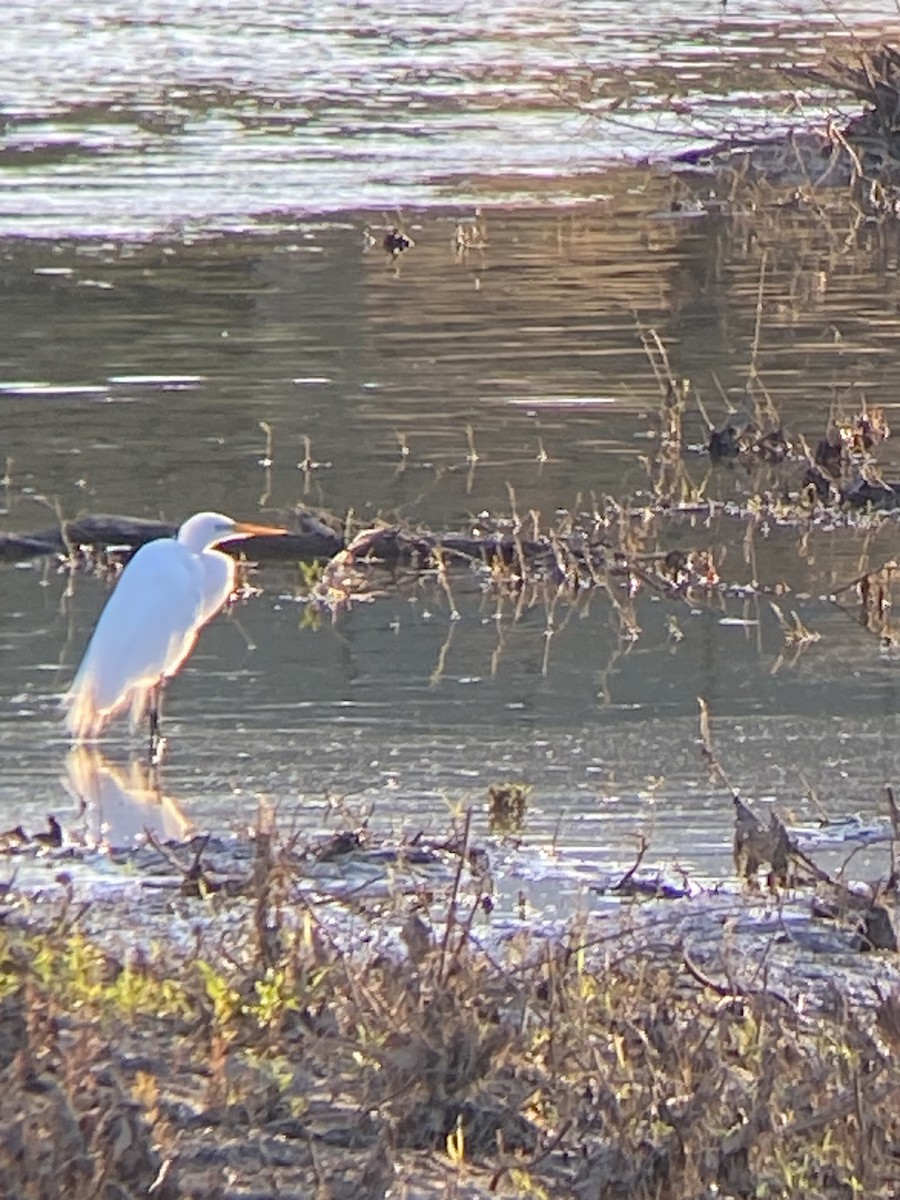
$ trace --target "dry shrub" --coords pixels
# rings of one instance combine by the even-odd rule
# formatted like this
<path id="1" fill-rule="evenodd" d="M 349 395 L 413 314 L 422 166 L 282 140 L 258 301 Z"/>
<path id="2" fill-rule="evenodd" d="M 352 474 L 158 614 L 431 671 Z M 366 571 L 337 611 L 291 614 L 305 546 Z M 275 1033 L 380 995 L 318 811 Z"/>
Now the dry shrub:
<path id="1" fill-rule="evenodd" d="M 900 1075 L 890 1051 L 895 999 L 883 999 L 878 1012 L 843 1001 L 827 1014 L 808 1014 L 764 987 L 752 996 L 704 986 L 678 948 L 632 930 L 591 945 L 592 926 L 575 922 L 563 939 L 524 931 L 483 948 L 475 943 L 477 896 L 465 917 L 459 880 L 440 922 L 428 922 L 422 899 L 396 897 L 380 911 L 357 909 L 352 919 L 372 940 L 365 949 L 324 905 L 288 910 L 284 863 L 272 858 L 273 873 L 253 903 L 242 897 L 187 901 L 209 918 L 192 949 L 169 944 L 129 966 L 66 923 L 0 927 L 0 1177 L 8 1195 L 28 1199 L 259 1195 L 372 1198 L 393 1195 L 541 1195 L 585 1200 L 731 1197 L 885 1197 L 897 1195 Z"/>

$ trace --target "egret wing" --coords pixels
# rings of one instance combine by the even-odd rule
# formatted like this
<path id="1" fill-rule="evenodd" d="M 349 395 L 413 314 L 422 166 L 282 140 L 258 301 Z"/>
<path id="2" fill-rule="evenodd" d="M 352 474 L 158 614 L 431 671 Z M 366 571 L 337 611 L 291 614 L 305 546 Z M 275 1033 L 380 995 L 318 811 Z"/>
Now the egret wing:
<path id="1" fill-rule="evenodd" d="M 202 576 L 202 615 L 200 621 L 201 627 L 214 617 L 227 601 L 234 590 L 235 574 L 235 562 L 230 556 L 217 550 L 211 550 L 195 557 Z"/>
<path id="2" fill-rule="evenodd" d="M 69 729 L 78 736 L 92 735 L 111 715 L 135 700 L 138 691 L 145 694 L 164 677 L 173 673 L 191 650 L 198 631 L 206 619 L 206 578 L 197 556 L 173 540 L 165 539 L 146 544 L 130 561 L 102 612 L 67 699 Z"/>

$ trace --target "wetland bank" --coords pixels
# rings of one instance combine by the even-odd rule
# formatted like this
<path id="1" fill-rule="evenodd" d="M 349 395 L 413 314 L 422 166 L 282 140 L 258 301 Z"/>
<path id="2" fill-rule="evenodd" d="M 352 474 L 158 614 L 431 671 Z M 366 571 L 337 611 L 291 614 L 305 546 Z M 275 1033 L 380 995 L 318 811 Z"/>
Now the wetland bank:
<path id="1" fill-rule="evenodd" d="M 0 566 L 0 806 L 4 871 L 0 932 L 1 1180 L 15 1197 L 224 1196 L 895 1196 L 897 1187 L 895 883 L 897 668 L 892 612 L 896 550 L 897 419 L 897 216 L 883 185 L 834 189 L 733 178 L 727 186 L 636 163 L 677 115 L 651 54 L 606 96 L 572 66 L 575 45 L 623 46 L 602 3 L 584 21 L 531 30 L 550 58 L 517 61 L 502 5 L 480 14 L 483 54 L 452 25 L 387 38 L 377 14 L 347 42 L 339 21 L 316 30 L 357 90 L 307 75 L 302 105 L 277 69 L 297 29 L 272 5 L 249 86 L 242 26 L 197 39 L 197 12 L 136 24 L 111 5 L 83 29 L 58 16 L 69 71 L 34 73 L 44 96 L 11 90 L 3 208 L 3 534 L 66 536 L 51 549 L 19 543 Z M 57 704 L 125 550 L 121 522 L 99 537 L 68 521 L 102 513 L 170 522 L 207 507 L 319 531 L 328 552 L 260 563 L 232 617 L 209 628 L 170 697 L 167 759 L 151 772 L 123 730 L 94 750 L 66 746 Z M 753 113 L 767 123 L 796 90 L 775 68 L 821 60 L 827 12 L 751 13 L 734 7 L 642 17 L 642 35 L 669 41 L 697 134 L 721 124 L 720 54 L 736 65 Z M 138 55 L 109 73 L 116 35 L 164 47 L 165 87 L 142 78 Z M 799 98 L 810 117 L 847 101 L 812 87 Z M 41 41 L 26 12 L 15 27 L 23 62 Z M 591 148 L 583 105 L 610 109 Z M 427 54 L 430 70 L 411 74 L 407 46 Z M 323 160 L 310 196 L 309 154 Z"/>

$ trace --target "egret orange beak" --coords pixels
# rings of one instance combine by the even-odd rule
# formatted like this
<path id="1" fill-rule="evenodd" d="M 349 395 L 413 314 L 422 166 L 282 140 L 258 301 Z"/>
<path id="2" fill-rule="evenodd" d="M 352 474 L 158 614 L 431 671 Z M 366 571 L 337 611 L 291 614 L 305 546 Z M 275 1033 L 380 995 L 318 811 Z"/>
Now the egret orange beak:
<path id="1" fill-rule="evenodd" d="M 279 527 L 275 527 L 246 522 L 235 522 L 234 528 L 231 534 L 226 536 L 232 537 L 236 535 L 243 537 L 254 536 L 277 536 L 290 534 L 289 530 Z"/>
<path id="2" fill-rule="evenodd" d="M 218 545 L 255 536 L 280 536 L 290 534 L 289 530 L 279 527 L 275 527 L 246 522 L 235 522 L 233 528 L 222 536 L 215 544 Z"/>

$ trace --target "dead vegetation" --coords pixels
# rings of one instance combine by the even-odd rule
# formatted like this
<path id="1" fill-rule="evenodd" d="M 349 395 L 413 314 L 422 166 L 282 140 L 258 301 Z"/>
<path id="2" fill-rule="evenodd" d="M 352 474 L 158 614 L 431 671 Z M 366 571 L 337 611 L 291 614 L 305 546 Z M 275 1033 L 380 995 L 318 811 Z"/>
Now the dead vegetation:
<path id="1" fill-rule="evenodd" d="M 662 100 L 656 104 L 666 112 L 665 133 L 676 146 L 686 141 L 702 144 L 674 157 L 677 168 L 689 172 L 696 170 L 716 180 L 713 193 L 698 191 L 699 203 L 713 211 L 723 204 L 733 212 L 776 187 L 795 189 L 794 200 L 801 203 L 826 188 L 847 190 L 870 218 L 889 219 L 896 211 L 900 173 L 900 54 L 894 46 L 854 37 L 848 29 L 845 44 L 813 66 L 772 64 L 766 76 L 758 63 L 754 71 L 756 87 L 763 87 L 764 78 L 783 115 L 777 120 L 751 112 L 746 120 L 733 116 L 728 129 L 716 131 L 712 143 L 709 128 L 693 124 L 694 110 L 690 95 L 661 84 Z M 642 127 L 660 124 L 660 112 L 648 107 L 644 86 L 634 86 L 626 70 L 616 77 L 585 64 L 560 78 L 555 91 L 564 102 L 597 122 Z M 829 120 L 803 121 L 803 112 L 826 104 L 833 110 Z M 691 211 L 690 202 L 679 202 L 674 211 Z M 652 66 L 662 75 L 666 67 L 662 61 Z M 712 77 L 707 87 L 714 92 L 719 81 Z M 785 62 L 791 62 L 791 51 L 785 48 Z"/>
<path id="2" fill-rule="evenodd" d="M 7 890 L 0 936 L 0 1174 L 7 1194 L 25 1200 L 110 1200 L 147 1195 L 171 1198 L 513 1196 L 592 1198 L 809 1197 L 895 1196 L 900 1185 L 897 1045 L 899 1003 L 886 964 L 855 950 L 882 982 L 861 997 L 834 975 L 824 1000 L 812 1002 L 788 919 L 788 887 L 810 890 L 810 863 L 775 825 L 766 835 L 749 810 L 739 807 L 736 842 L 745 874 L 773 864 L 750 950 L 735 930 L 753 923 L 752 892 L 724 924 L 713 899 L 625 906 L 615 916 L 574 919 L 558 936 L 527 926 L 492 936 L 485 896 L 484 851 L 471 845 L 469 820 L 443 843 L 450 867 L 442 884 L 398 889 L 376 900 L 356 891 L 339 901 L 298 888 L 303 860 L 336 864 L 360 851 L 360 836 L 341 835 L 316 850 L 261 832 L 238 887 L 220 887 L 202 858 L 169 851 L 170 866 L 185 879 L 169 905 L 191 937 L 117 936 L 115 912 L 68 897 L 50 905 Z M 519 784 L 495 788 L 490 805 L 519 818 L 526 802 Z M 838 925 L 843 918 L 817 901 L 811 924 Z"/>

